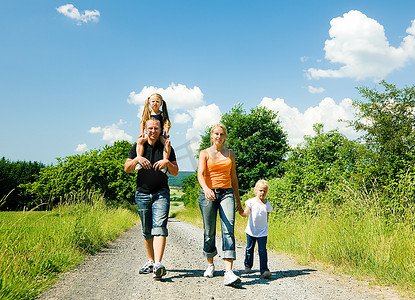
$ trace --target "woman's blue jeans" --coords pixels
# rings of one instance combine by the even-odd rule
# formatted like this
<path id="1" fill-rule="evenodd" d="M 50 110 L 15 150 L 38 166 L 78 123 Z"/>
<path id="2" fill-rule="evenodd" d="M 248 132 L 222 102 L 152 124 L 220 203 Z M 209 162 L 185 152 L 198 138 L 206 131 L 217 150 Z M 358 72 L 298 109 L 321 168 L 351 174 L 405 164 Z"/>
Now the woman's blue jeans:
<path id="1" fill-rule="evenodd" d="M 199 206 L 202 214 L 204 229 L 204 243 L 203 252 L 205 257 L 211 258 L 217 255 L 217 249 L 215 244 L 217 212 L 219 211 L 222 235 L 222 241 L 223 259 L 236 259 L 234 230 L 235 218 L 235 200 L 232 187 L 227 189 L 221 189 L 220 192 L 215 192 L 216 199 L 213 201 L 207 201 L 203 189 L 201 191 L 199 199 Z"/>
<path id="2" fill-rule="evenodd" d="M 269 271 L 267 263 L 268 262 L 267 255 L 267 251 L 266 247 L 267 241 L 267 236 L 261 237 L 253 237 L 247 234 L 247 243 L 245 259 L 244 263 L 245 267 L 252 268 L 253 264 L 254 253 L 255 243 L 258 242 L 258 251 L 260 263 L 260 272 L 261 274 L 265 272 L 265 271 Z"/>

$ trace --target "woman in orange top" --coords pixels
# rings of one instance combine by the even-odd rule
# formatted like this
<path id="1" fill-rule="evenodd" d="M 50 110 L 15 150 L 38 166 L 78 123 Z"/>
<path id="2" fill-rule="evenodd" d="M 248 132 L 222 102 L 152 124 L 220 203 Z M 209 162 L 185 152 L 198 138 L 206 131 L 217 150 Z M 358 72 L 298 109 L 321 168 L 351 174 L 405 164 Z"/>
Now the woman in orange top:
<path id="1" fill-rule="evenodd" d="M 227 136 L 227 132 L 226 127 L 222 124 L 215 124 L 211 130 L 211 147 L 205 149 L 200 152 L 198 166 L 198 180 L 202 188 L 200 193 L 199 204 L 203 219 L 204 229 L 204 246 L 203 251 L 208 263 L 204 276 L 209 278 L 213 277 L 215 268 L 213 261 L 217 253 L 215 242 L 217 213 L 219 212 L 221 223 L 223 256 L 225 268 L 224 284 L 232 286 L 241 282 L 240 278 L 234 274 L 232 269 L 234 260 L 236 259 L 234 230 L 235 216 L 235 209 L 238 210 L 242 208 L 240 200 L 238 179 L 236 174 L 235 157 L 234 152 L 224 147 L 224 143 Z"/>

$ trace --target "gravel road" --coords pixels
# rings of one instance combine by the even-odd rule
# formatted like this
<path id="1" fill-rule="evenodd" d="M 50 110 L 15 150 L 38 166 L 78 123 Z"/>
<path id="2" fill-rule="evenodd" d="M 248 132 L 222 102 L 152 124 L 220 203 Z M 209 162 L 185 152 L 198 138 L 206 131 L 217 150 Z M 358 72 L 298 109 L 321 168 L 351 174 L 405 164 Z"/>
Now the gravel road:
<path id="1" fill-rule="evenodd" d="M 145 251 L 140 225 L 135 226 L 101 252 L 88 258 L 85 262 L 72 271 L 62 275 L 56 285 L 40 296 L 41 300 L 63 299 L 67 300 L 92 299 L 212 299 L 332 299 L 340 300 L 363 299 L 401 299 L 392 289 L 369 286 L 366 282 L 358 281 L 346 276 L 324 272 L 308 266 L 297 265 L 293 259 L 269 252 L 269 267 L 273 274 L 270 280 L 260 279 L 258 268 L 258 256 L 255 252 L 254 273 L 247 275 L 243 274 L 244 243 L 238 243 L 237 250 L 237 259 L 234 265 L 235 273 L 241 276 L 243 282 L 237 287 L 224 287 L 223 282 L 223 263 L 218 255 L 215 260 L 216 269 L 215 278 L 204 278 L 203 273 L 206 266 L 206 261 L 202 254 L 203 233 L 201 229 L 176 219 L 169 219 L 169 234 L 163 263 L 167 270 L 167 275 L 160 281 L 153 280 L 151 274 L 141 275 L 137 271 L 146 261 Z M 218 237 L 218 245 L 222 245 Z"/>

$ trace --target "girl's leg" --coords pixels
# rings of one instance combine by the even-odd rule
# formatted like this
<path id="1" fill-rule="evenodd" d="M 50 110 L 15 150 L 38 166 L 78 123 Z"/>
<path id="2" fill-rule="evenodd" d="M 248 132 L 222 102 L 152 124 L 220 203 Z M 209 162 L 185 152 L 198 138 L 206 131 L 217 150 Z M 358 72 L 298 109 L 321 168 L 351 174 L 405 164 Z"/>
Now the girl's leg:
<path id="1" fill-rule="evenodd" d="M 142 156 L 144 152 L 144 144 L 147 140 L 148 138 L 149 137 L 145 136 L 137 139 L 136 151 L 137 155 L 138 156 Z M 138 163 L 135 168 L 137 170 L 141 169 L 143 167 Z"/>
<path id="2" fill-rule="evenodd" d="M 137 139 L 136 151 L 137 155 L 138 156 L 142 156 L 144 152 L 144 144 L 148 139 L 148 137 L 146 136 L 142 137 L 141 137 Z"/>
<path id="3" fill-rule="evenodd" d="M 269 271 L 267 263 L 267 251 L 266 247 L 267 243 L 267 236 L 263 237 L 257 238 L 258 244 L 258 250 L 260 262 L 260 272 L 262 275 L 265 271 Z"/>
<path id="4" fill-rule="evenodd" d="M 252 269 L 254 256 L 254 251 L 256 240 L 256 238 L 246 234 L 247 238 L 247 244 L 246 248 L 244 264 L 247 272 L 249 273 L 250 269 Z"/>
<path id="5" fill-rule="evenodd" d="M 163 154 L 163 159 L 167 159 L 168 160 L 170 155 L 171 149 L 171 147 L 170 140 L 165 138 L 164 136 L 160 136 L 160 142 L 164 145 Z"/>

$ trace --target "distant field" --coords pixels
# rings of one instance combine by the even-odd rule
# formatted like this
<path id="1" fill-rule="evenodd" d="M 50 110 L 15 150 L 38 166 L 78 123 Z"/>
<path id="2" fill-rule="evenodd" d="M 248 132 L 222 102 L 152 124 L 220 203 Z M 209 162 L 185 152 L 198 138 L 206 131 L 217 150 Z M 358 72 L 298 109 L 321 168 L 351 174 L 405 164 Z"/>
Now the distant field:
<path id="1" fill-rule="evenodd" d="M 181 188 L 173 187 L 171 187 L 170 190 L 170 197 L 173 198 L 181 198 L 184 193 L 183 192 Z"/>
<path id="2" fill-rule="evenodd" d="M 179 174 L 176 176 L 172 176 L 169 174 L 168 173 L 169 179 L 169 186 L 181 187 L 182 182 L 185 178 L 194 173 L 193 171 L 179 171 Z"/>

